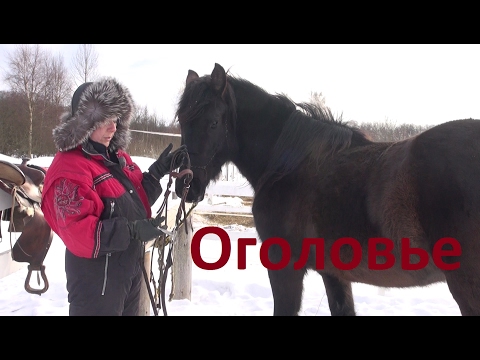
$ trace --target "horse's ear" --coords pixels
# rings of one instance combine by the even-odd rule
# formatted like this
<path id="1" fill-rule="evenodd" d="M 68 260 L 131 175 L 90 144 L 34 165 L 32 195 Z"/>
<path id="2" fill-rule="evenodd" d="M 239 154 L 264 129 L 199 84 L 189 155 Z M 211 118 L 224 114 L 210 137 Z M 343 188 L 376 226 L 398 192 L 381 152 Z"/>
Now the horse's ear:
<path id="1" fill-rule="evenodd" d="M 186 84 L 188 84 L 195 79 L 199 78 L 198 74 L 194 71 L 193 70 L 189 70 L 188 73 L 186 80 Z"/>
<path id="2" fill-rule="evenodd" d="M 215 66 L 211 74 L 212 81 L 213 87 L 216 92 L 221 94 L 223 96 L 224 93 L 227 85 L 226 73 L 223 67 L 217 63 L 215 63 Z"/>

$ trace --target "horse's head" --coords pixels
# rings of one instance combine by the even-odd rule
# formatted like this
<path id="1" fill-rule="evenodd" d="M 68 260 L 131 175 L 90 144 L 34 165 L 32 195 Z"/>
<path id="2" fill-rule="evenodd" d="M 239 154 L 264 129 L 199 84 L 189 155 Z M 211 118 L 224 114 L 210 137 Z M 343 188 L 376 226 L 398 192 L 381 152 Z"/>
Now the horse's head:
<path id="1" fill-rule="evenodd" d="M 189 70 L 184 91 L 180 99 L 176 115 L 181 128 L 182 144 L 187 145 L 193 177 L 187 197 L 187 202 L 198 202 L 203 200 L 206 188 L 211 180 L 216 180 L 220 174 L 222 165 L 229 160 L 229 146 L 228 142 L 233 129 L 231 125 L 234 108 L 234 100 L 229 95 L 226 71 L 222 66 L 216 64 L 211 74 L 200 77 L 195 71 Z M 175 187 L 176 193 L 181 196 L 184 183 L 182 179 L 177 179 Z"/>

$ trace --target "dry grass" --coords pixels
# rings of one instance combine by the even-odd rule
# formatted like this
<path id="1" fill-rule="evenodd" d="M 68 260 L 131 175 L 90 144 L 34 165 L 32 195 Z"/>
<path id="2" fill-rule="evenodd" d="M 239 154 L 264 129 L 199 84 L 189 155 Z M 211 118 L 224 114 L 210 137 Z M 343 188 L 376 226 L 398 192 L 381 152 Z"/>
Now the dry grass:
<path id="1" fill-rule="evenodd" d="M 233 212 L 228 214 L 220 213 L 222 212 L 214 213 L 203 213 L 194 211 L 194 217 L 200 222 L 213 226 L 219 226 L 236 224 L 241 225 L 247 227 L 255 227 L 254 222 L 252 214 L 238 213 Z M 241 196 L 242 201 L 244 206 L 252 207 L 253 198 Z"/>
<path id="2" fill-rule="evenodd" d="M 254 223 L 253 216 L 246 216 L 241 214 L 235 215 L 237 214 L 230 214 L 226 215 L 221 213 L 215 214 L 207 214 L 195 213 L 194 215 L 197 220 L 208 225 L 215 226 L 219 226 L 236 224 L 241 225 L 247 227 L 255 227 Z"/>

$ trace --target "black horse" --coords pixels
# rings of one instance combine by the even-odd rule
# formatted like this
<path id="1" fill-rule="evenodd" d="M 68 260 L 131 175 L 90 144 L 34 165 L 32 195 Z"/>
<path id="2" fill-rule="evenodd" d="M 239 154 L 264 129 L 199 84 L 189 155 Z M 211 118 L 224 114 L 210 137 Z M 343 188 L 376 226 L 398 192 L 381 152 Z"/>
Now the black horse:
<path id="1" fill-rule="evenodd" d="M 301 305 L 304 275 L 308 269 L 316 270 L 323 277 L 331 315 L 355 315 L 351 283 L 358 282 L 383 287 L 402 287 L 423 286 L 442 281 L 446 282 L 463 315 L 480 315 L 480 121 L 471 119 L 451 121 L 437 126 L 409 139 L 396 142 L 373 142 L 359 130 L 333 117 L 329 109 L 306 103 L 295 103 L 286 96 L 270 94 L 249 81 L 228 75 L 222 67 L 216 63 L 211 75 L 201 76 L 189 69 L 184 91 L 179 101 L 176 115 L 181 127 L 182 143 L 187 145 L 194 176 L 188 193 L 187 202 L 202 202 L 207 184 L 218 179 L 223 163 L 233 162 L 254 188 L 255 194 L 252 210 L 256 228 L 262 242 L 274 238 L 269 244 L 267 264 L 278 264 L 289 254 L 289 262 L 277 269 L 268 268 L 274 303 L 274 315 L 297 315 Z M 177 179 L 176 190 L 179 195 L 184 183 Z M 285 246 L 278 238 L 288 241 L 290 255 Z"/>

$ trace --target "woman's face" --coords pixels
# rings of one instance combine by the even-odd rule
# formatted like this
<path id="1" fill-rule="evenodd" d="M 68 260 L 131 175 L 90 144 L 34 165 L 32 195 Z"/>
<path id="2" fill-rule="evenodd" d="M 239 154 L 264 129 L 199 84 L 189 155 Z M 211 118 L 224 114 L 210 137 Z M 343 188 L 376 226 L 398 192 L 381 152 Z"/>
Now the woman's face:
<path id="1" fill-rule="evenodd" d="M 110 142 L 112 139 L 117 129 L 117 118 L 113 118 L 108 120 L 102 126 L 93 131 L 93 132 L 90 136 L 91 140 L 102 144 L 108 147 Z"/>

